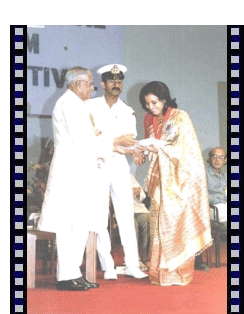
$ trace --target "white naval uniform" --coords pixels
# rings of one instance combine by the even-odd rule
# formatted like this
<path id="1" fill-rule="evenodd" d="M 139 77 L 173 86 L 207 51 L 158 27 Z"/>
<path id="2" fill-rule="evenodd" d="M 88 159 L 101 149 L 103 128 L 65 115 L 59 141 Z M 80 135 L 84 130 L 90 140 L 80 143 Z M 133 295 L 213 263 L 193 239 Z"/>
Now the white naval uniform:
<path id="1" fill-rule="evenodd" d="M 77 278 L 81 276 L 80 269 L 87 240 L 89 231 L 96 230 L 94 217 L 98 217 L 99 213 L 97 213 L 99 197 L 99 191 L 96 178 L 98 174 L 97 169 L 97 156 L 105 157 L 112 153 L 112 143 L 111 139 L 105 140 L 104 137 L 96 138 L 90 118 L 90 114 L 86 104 L 74 93 L 69 89 L 59 99 L 54 108 L 52 117 L 54 138 L 54 153 L 50 169 L 41 215 L 38 226 L 39 230 L 54 232 L 56 233 L 58 259 L 57 280 L 68 280 Z M 99 148 L 98 142 L 103 142 L 103 152 L 99 152 Z"/>
<path id="2" fill-rule="evenodd" d="M 100 170 L 101 175 L 100 188 L 103 192 L 101 193 L 104 197 L 103 202 L 100 202 L 100 209 L 104 214 L 103 219 L 101 222 L 106 228 L 100 228 L 101 232 L 98 235 L 98 247 L 97 247 L 102 269 L 106 271 L 114 268 L 114 262 L 111 255 L 111 244 L 107 228 L 108 225 L 109 203 L 109 191 L 111 194 L 115 213 L 119 229 L 120 236 L 124 251 L 125 257 L 125 262 L 128 267 L 139 267 L 139 262 L 138 249 L 134 221 L 133 193 L 130 175 L 130 168 L 127 160 L 125 156 L 114 152 L 109 162 L 106 162 Z M 132 134 L 136 137 L 137 136 L 135 115 L 134 110 L 127 105 L 120 99 L 110 108 L 106 102 L 104 96 L 88 100 L 88 104 L 97 130 L 101 131 L 105 135 L 114 138 L 127 134 Z"/>

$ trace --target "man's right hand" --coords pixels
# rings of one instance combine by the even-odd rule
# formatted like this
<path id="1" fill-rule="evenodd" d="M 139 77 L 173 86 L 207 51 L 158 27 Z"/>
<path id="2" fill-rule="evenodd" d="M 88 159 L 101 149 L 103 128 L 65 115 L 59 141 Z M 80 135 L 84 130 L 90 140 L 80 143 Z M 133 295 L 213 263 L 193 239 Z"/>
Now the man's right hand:
<path id="1" fill-rule="evenodd" d="M 123 135 L 114 139 L 114 146 L 121 146 L 128 147 L 132 146 L 138 142 L 134 139 L 134 135 L 132 134 L 125 134 L 127 135 Z"/>
<path id="2" fill-rule="evenodd" d="M 134 151 L 133 149 L 126 148 L 122 146 L 114 146 L 113 151 L 119 153 L 123 155 L 130 155 L 128 154 L 132 155 Z"/>

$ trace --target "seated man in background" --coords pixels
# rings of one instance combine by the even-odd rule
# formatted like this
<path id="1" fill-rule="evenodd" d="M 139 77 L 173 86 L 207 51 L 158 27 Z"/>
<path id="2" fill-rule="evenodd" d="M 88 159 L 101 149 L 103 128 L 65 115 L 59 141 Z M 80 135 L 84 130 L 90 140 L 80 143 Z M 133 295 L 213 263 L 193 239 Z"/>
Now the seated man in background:
<path id="1" fill-rule="evenodd" d="M 140 260 L 140 267 L 142 271 L 148 270 L 149 264 L 149 258 L 150 236 L 150 213 L 148 209 L 145 204 L 146 196 L 145 192 L 132 174 L 131 173 L 131 178 L 133 190 L 134 204 L 134 210 L 135 226 L 137 239 L 138 243 L 138 247 Z"/>
<path id="2" fill-rule="evenodd" d="M 222 170 L 222 169 L 227 162 L 227 155 L 225 151 L 221 147 L 217 147 L 212 149 L 209 153 L 209 157 L 208 162 L 209 163 L 206 168 L 207 180 L 209 197 L 209 201 L 210 205 L 214 205 L 218 208 L 219 218 L 219 223 L 220 221 L 219 228 L 223 231 L 227 231 L 227 180 L 225 175 Z M 213 211 L 214 210 L 210 209 L 210 217 L 212 221 L 214 219 L 213 215 Z"/>
<path id="3" fill-rule="evenodd" d="M 217 227 L 222 231 L 227 231 L 227 180 L 224 174 L 221 170 L 227 161 L 227 155 L 225 151 L 221 147 L 217 147 L 212 149 L 209 153 L 208 165 L 206 166 L 207 184 L 208 185 L 209 201 L 210 205 L 214 205 L 218 208 L 219 216 L 219 222 Z M 208 270 L 209 266 L 202 261 L 202 255 L 196 256 L 195 265 L 195 269 Z M 214 217 L 212 207 L 210 209 L 211 226 L 214 222 L 213 221 Z"/>

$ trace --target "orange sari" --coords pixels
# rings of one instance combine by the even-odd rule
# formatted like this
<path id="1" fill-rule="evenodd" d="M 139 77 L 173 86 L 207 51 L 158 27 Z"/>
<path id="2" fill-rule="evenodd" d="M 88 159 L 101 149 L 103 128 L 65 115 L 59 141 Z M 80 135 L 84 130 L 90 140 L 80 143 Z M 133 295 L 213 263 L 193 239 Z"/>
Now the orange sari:
<path id="1" fill-rule="evenodd" d="M 156 125 L 151 115 L 147 114 L 144 120 L 145 132 L 146 136 L 161 139 L 157 143 L 158 154 L 151 153 L 150 157 L 151 159 L 147 181 L 148 191 L 151 201 L 151 225 L 150 223 L 151 233 L 150 280 L 152 284 L 165 286 L 174 285 L 187 285 L 193 280 L 195 255 L 199 254 L 212 244 L 210 225 L 209 206 L 206 177 L 204 165 L 201 152 L 196 134 L 191 121 L 187 113 L 181 110 L 169 108 L 166 113 L 164 121 L 157 121 Z"/>

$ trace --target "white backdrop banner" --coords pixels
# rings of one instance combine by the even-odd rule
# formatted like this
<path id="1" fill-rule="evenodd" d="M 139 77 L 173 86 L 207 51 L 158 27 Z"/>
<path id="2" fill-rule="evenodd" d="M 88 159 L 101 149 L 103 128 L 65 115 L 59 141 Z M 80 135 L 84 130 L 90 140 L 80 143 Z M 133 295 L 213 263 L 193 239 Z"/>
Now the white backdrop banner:
<path id="1" fill-rule="evenodd" d="M 93 73 L 96 90 L 93 92 L 92 97 L 101 95 L 102 91 L 99 78 L 95 71 L 102 66 L 111 63 L 122 63 L 123 39 L 123 26 L 103 25 L 65 25 L 61 26 L 49 25 L 43 26 L 28 26 L 27 31 L 28 38 L 27 39 L 27 102 L 28 114 L 41 115 L 51 115 L 54 106 L 57 100 L 64 92 L 66 87 L 64 79 L 68 68 L 75 66 L 82 66 L 90 69 Z"/>

